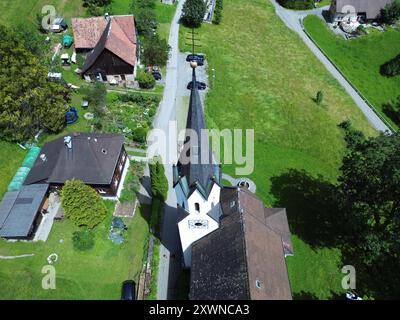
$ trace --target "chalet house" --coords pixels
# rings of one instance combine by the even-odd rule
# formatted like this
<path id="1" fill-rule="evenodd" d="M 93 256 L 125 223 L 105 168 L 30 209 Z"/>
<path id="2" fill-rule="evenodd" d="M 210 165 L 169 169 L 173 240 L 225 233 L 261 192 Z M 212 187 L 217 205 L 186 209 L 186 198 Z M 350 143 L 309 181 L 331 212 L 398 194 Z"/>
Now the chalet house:
<path id="1" fill-rule="evenodd" d="M 28 185 L 45 183 L 53 187 L 61 187 L 66 181 L 74 178 L 80 180 L 94 188 L 103 196 L 116 196 L 121 179 L 122 174 L 128 157 L 123 145 L 124 141 L 123 136 L 118 134 L 82 133 L 76 133 L 71 136 L 67 136 L 56 139 L 45 144 L 41 150 L 41 154 L 37 159 L 25 180 L 24 184 Z"/>
<path id="2" fill-rule="evenodd" d="M 190 270 L 190 299 L 198 300 L 255 299 L 292 299 L 285 258 L 293 253 L 291 238 L 285 208 L 265 208 L 261 200 L 245 188 L 235 187 L 222 187 L 220 183 L 222 174 L 220 166 L 215 163 L 208 140 L 199 142 L 191 139 L 191 133 L 195 131 L 198 137 L 202 136 L 201 132 L 206 128 L 202 105 L 196 84 L 195 64 L 193 64 L 192 87 L 186 126 L 187 130 L 183 148 L 177 163 L 173 168 L 174 184 L 177 200 L 177 221 L 182 250 L 184 266 Z"/>
<path id="3" fill-rule="evenodd" d="M 134 15 L 116 16 L 107 16 L 102 17 L 80 18 L 73 18 L 72 23 L 75 45 L 75 50 L 80 53 L 86 54 L 86 59 L 82 71 L 83 77 L 87 80 L 100 80 L 112 82 L 117 81 L 133 81 L 137 62 L 137 53 L 138 49 Z"/>
<path id="4" fill-rule="evenodd" d="M 355 16 L 362 16 L 366 20 L 375 20 L 379 18 L 380 12 L 385 6 L 394 0 L 333 0 L 331 5 L 330 10 L 331 15 L 334 22 L 342 21 L 345 17 L 351 14 Z"/>
<path id="5" fill-rule="evenodd" d="M 103 196 L 116 196 L 120 186 L 124 170 L 128 157 L 123 145 L 124 139 L 122 135 L 114 134 L 100 134 L 76 133 L 71 136 L 67 136 L 56 139 L 45 144 L 25 179 L 21 188 L 16 191 L 7 192 L 0 203 L 0 237 L 8 239 L 17 239 L 32 240 L 42 218 L 42 214 L 47 211 L 49 203 L 48 196 L 51 189 L 60 189 L 67 180 L 75 178 L 81 180 L 95 189 Z"/>

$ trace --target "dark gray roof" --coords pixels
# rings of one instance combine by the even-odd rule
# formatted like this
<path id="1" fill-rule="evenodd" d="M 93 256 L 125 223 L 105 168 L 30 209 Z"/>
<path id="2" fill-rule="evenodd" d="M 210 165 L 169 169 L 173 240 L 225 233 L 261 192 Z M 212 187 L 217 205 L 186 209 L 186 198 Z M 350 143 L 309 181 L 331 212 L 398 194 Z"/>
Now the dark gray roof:
<path id="1" fill-rule="evenodd" d="M 108 22 L 106 27 L 102 35 L 99 40 L 92 52 L 89 53 L 86 58 L 82 71 L 84 73 L 92 66 L 101 54 L 104 51 L 107 40 L 111 25 L 111 18 Z"/>
<path id="2" fill-rule="evenodd" d="M 190 97 L 190 101 L 187 119 L 186 128 L 187 129 L 184 144 L 184 148 L 180 156 L 178 163 L 179 176 L 185 176 L 188 182 L 189 187 L 193 187 L 198 182 L 204 190 L 209 190 L 209 185 L 213 177 L 219 178 L 219 167 L 213 163 L 213 160 L 211 148 L 207 139 L 202 139 L 202 133 L 205 128 L 205 122 L 202 104 L 196 83 L 196 77 L 195 68 L 193 68 L 192 75 L 192 87 Z M 190 132 L 192 131 L 196 133 L 199 141 L 192 140 Z M 188 161 L 184 161 L 183 157 L 187 157 Z"/>
<path id="3" fill-rule="evenodd" d="M 264 299 L 268 300 L 277 299 L 283 300 L 292 298 L 285 260 L 285 253 L 283 240 L 278 227 L 274 231 L 267 223 L 264 205 L 256 196 L 246 190 L 234 187 L 230 187 L 221 189 L 221 203 L 223 214 L 219 228 L 196 242 L 192 245 L 192 256 L 190 290 L 190 298 L 197 300 L 222 299 Z M 282 212 L 282 209 L 271 209 L 269 217 L 273 216 L 277 213 Z M 256 282 L 261 284 L 260 288 L 256 287 Z"/>
<path id="4" fill-rule="evenodd" d="M 41 154 L 45 154 L 47 161 L 43 161 L 39 155 L 33 167 L 29 173 L 24 183 L 26 185 L 43 182 L 54 184 L 62 184 L 66 181 L 73 178 L 81 180 L 87 184 L 98 185 L 109 185 L 112 180 L 124 142 L 123 136 L 118 134 L 88 133 L 77 133 L 71 135 L 72 139 L 72 149 L 68 149 L 64 143 L 64 137 L 59 138 L 45 144 L 41 150 Z"/>
<path id="5" fill-rule="evenodd" d="M 36 185 L 22 186 L 21 191 L 11 192 L 7 192 L 4 196 L 0 204 L 0 237 L 10 238 L 25 237 L 29 236 L 32 225 L 49 187 L 49 184 L 34 184 Z"/>
<path id="6" fill-rule="evenodd" d="M 356 13 L 366 13 L 368 19 L 374 19 L 378 17 L 380 13 L 380 10 L 384 8 L 388 4 L 392 2 L 392 0 L 336 0 L 336 7 L 333 9 L 338 13 L 347 13 L 351 5 L 355 9 Z M 335 6 L 334 3 L 331 5 Z"/>

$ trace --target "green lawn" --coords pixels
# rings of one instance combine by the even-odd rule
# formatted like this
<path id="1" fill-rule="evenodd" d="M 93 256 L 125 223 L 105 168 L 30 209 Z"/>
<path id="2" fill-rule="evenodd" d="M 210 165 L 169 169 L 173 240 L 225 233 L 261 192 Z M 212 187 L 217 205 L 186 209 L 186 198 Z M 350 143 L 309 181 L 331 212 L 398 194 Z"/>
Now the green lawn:
<path id="1" fill-rule="evenodd" d="M 322 21 L 317 17 L 312 15 L 305 18 L 304 23 L 305 27 L 311 36 L 338 67 L 346 76 L 372 104 L 380 114 L 386 118 L 392 125 L 396 126 L 382 111 L 382 106 L 396 97 L 400 95 L 400 77 L 389 78 L 381 76 L 379 72 L 381 65 L 393 58 L 400 53 L 400 30 L 389 29 L 387 32 L 375 32 L 349 41 L 334 35 Z"/>
<path id="2" fill-rule="evenodd" d="M 72 232 L 78 229 L 69 221 L 55 222 L 48 241 L 35 243 L 28 242 L 8 243 L 2 240 L 0 242 L 0 255 L 16 255 L 33 253 L 35 256 L 11 260 L 1 260 L 0 267 L 0 299 L 120 299 L 121 282 L 128 279 L 138 280 L 143 263 L 143 256 L 145 251 L 149 230 L 147 222 L 138 210 L 133 218 L 124 220 L 128 227 L 127 240 L 121 245 L 114 244 L 107 238 L 111 220 L 111 213 L 114 206 L 113 202 L 106 202 L 109 212 L 105 222 L 95 228 L 95 246 L 88 251 L 80 252 L 74 249 L 72 243 Z M 42 277 L 44 276 L 41 272 L 43 266 L 47 265 L 47 256 L 52 253 L 58 253 L 58 261 L 54 264 L 56 271 L 56 290 L 43 290 L 41 286 Z"/>
<path id="3" fill-rule="evenodd" d="M 224 4 L 222 24 L 218 26 L 205 24 L 197 31 L 201 51 L 205 53 L 209 64 L 209 75 L 211 79 L 211 68 L 215 68 L 216 77 L 206 101 L 206 116 L 208 127 L 255 129 L 255 170 L 250 177 L 257 185 L 257 194 L 269 205 L 281 200 L 271 192 L 271 178 L 281 175 L 291 168 L 304 170 L 313 175 L 321 174 L 332 182 L 336 180 L 345 148 L 342 133 L 337 126 L 343 120 L 350 119 L 356 127 L 369 135 L 376 134 L 352 100 L 337 82 L 304 44 L 298 36 L 287 28 L 276 15 L 272 4 L 268 1 L 258 0 L 252 1 L 226 0 Z M 340 252 L 332 248 L 318 248 L 294 235 L 295 256 L 287 259 L 293 293 L 296 298 L 305 292 L 317 298 L 327 298 L 340 291 Z M 191 51 L 185 44 L 186 28 L 180 28 L 180 47 L 182 51 Z M 323 105 L 319 107 L 313 100 L 318 90 L 324 90 L 325 97 Z M 234 165 L 224 165 L 223 170 L 234 177 Z M 291 209 L 288 213 L 290 223 L 291 217 L 296 217 L 296 211 Z M 319 276 L 313 276 L 317 270 Z M 288 207 L 290 203 L 282 203 Z M 318 206 L 310 202 L 310 206 Z"/>
<path id="4" fill-rule="evenodd" d="M 36 24 L 36 14 L 40 13 L 42 9 L 45 5 L 52 5 L 56 8 L 57 14 L 61 15 L 69 22 L 71 17 L 81 16 L 85 16 L 85 8 L 82 7 L 82 0 L 16 0 L 12 1 L 0 1 L 0 12 L 2 12 L 0 19 L 0 23 L 9 26 L 15 25 L 22 23 L 31 22 L 32 24 Z"/>
<path id="5" fill-rule="evenodd" d="M 19 167 L 21 166 L 23 158 L 24 158 L 27 152 L 19 147 L 16 143 L 11 143 L 5 142 L 0 140 L 0 164 L 1 162 L 0 171 L 0 200 L 2 199 L 4 194 L 7 190 L 8 185 L 12 179 L 16 172 Z"/>

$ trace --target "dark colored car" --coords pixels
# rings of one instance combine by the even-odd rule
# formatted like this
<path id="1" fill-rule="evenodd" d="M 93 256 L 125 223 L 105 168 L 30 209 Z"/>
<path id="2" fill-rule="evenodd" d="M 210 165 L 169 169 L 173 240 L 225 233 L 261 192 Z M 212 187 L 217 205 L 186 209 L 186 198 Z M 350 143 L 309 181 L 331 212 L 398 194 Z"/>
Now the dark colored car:
<path id="1" fill-rule="evenodd" d="M 161 74 L 159 71 L 155 71 L 153 70 L 152 74 L 155 79 L 156 81 L 157 79 L 157 81 L 162 79 L 162 75 Z"/>
<path id="2" fill-rule="evenodd" d="M 205 90 L 207 87 L 207 85 L 203 82 L 196 81 L 197 89 L 200 90 Z M 192 89 L 192 83 L 194 82 L 189 82 L 187 86 L 187 89 L 190 90 Z"/>
<path id="3" fill-rule="evenodd" d="M 122 287 L 121 296 L 121 300 L 136 300 L 135 294 L 136 290 L 136 285 L 134 281 L 132 280 L 127 280 L 123 282 Z"/>
<path id="4" fill-rule="evenodd" d="M 204 55 L 190 54 L 186 57 L 186 60 L 187 62 L 196 61 L 198 66 L 203 66 L 204 64 Z"/>

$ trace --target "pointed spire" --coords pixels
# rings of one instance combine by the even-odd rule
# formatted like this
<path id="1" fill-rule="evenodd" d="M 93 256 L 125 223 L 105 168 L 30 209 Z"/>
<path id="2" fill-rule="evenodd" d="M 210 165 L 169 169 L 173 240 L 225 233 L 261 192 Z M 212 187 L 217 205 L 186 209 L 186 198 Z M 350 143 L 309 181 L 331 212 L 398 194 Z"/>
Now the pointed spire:
<path id="1" fill-rule="evenodd" d="M 186 176 L 189 187 L 199 184 L 205 190 L 207 190 L 210 182 L 214 175 L 214 167 L 212 153 L 210 146 L 208 142 L 208 138 L 202 137 L 203 130 L 206 129 L 202 103 L 198 90 L 196 79 L 196 70 L 197 64 L 193 60 L 191 63 L 192 71 L 192 84 L 189 107 L 186 125 L 186 134 L 184 142 L 184 148 L 179 160 L 178 165 L 180 176 Z M 191 139 L 191 133 L 196 133 L 198 139 Z M 182 157 L 187 157 L 189 161 L 182 161 Z"/>

